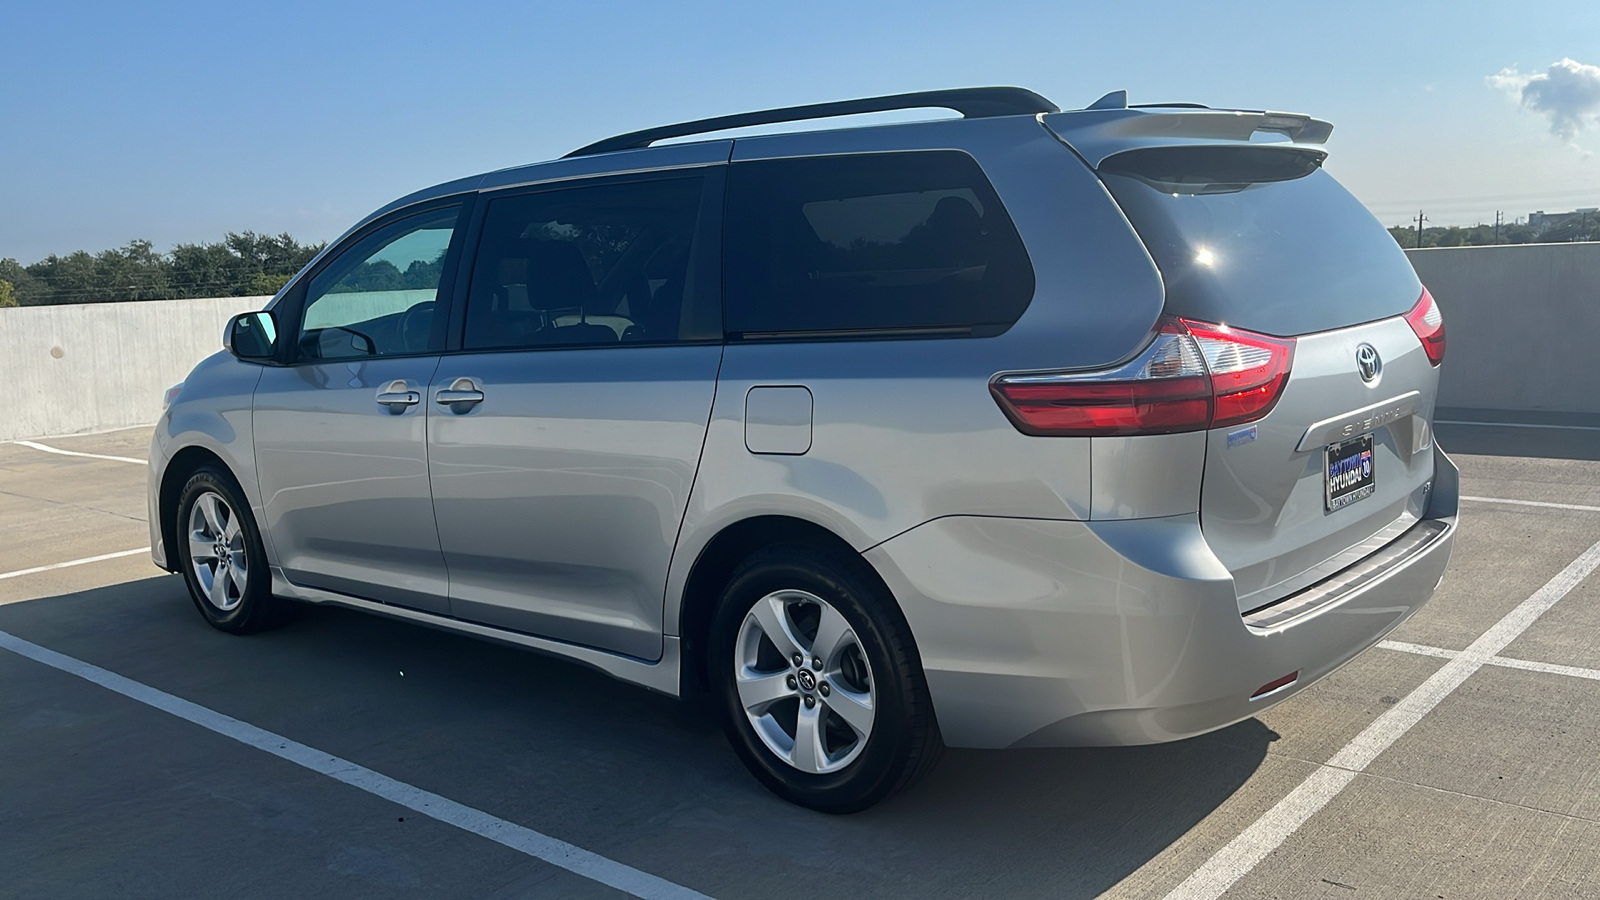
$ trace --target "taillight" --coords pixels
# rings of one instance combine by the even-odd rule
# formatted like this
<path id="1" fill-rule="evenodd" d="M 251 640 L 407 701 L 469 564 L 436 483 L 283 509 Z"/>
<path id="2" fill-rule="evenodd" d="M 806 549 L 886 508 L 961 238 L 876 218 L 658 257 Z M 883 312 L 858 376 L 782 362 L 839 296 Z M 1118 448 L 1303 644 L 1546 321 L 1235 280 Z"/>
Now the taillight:
<path id="1" fill-rule="evenodd" d="M 1210 427 L 1220 427 L 1248 422 L 1264 417 L 1275 405 L 1289 376 L 1295 344 L 1294 340 L 1270 337 L 1221 326 L 1184 320 L 1199 345 L 1211 377 L 1215 400 L 1215 407 Z"/>
<path id="2" fill-rule="evenodd" d="M 1406 316 L 1406 320 L 1421 341 L 1432 366 L 1438 367 L 1445 355 L 1445 327 L 1440 309 L 1425 287 L 1419 300 Z"/>
<path id="3" fill-rule="evenodd" d="M 1003 376 L 991 383 L 991 391 L 1011 422 L 1025 434 L 1045 436 L 1105 436 L 1178 433 L 1252 421 L 1269 413 L 1289 377 L 1294 339 L 1280 339 L 1215 325 L 1168 317 L 1161 319 L 1154 341 L 1139 357 L 1115 370 L 1090 374 L 1048 373 Z"/>

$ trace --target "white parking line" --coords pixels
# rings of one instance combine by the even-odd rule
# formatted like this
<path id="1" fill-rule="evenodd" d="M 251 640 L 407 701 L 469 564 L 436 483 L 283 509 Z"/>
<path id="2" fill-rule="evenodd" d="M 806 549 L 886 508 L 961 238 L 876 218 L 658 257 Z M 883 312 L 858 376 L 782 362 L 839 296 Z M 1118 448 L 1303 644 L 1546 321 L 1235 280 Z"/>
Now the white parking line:
<path id="1" fill-rule="evenodd" d="M 507 847 L 637 897 L 673 900 L 710 900 L 705 895 L 560 840 L 434 794 L 151 687 L 0 631 L 0 647 L 83 679 L 237 741 L 395 803 L 417 813 L 486 838 Z"/>
<path id="2" fill-rule="evenodd" d="M 1524 500 L 1464 495 L 1459 498 L 1465 501 L 1516 505 L 1581 511 L 1600 512 L 1600 506 L 1595 506 Z"/>
<path id="3" fill-rule="evenodd" d="M 1575 677 L 1600 681 L 1600 670 L 1500 657 L 1496 657 L 1490 664 L 1497 666 L 1522 670 Z"/>
<path id="4" fill-rule="evenodd" d="M 1448 659 L 1454 659 L 1459 655 L 1459 651 L 1450 650 L 1431 646 L 1390 640 L 1384 640 L 1377 643 L 1378 648 Z"/>
<path id="5" fill-rule="evenodd" d="M 137 555 L 150 552 L 150 546 L 136 549 L 121 551 L 14 571 L 0 574 L 0 580 L 14 578 L 46 571 L 70 567 L 112 559 Z"/>
<path id="6" fill-rule="evenodd" d="M 1249 827 L 1211 857 L 1187 879 L 1167 895 L 1168 900 L 1216 900 L 1336 796 L 1375 759 L 1481 667 L 1485 665 L 1600 565 L 1600 543 L 1596 543 L 1374 722 Z"/>
<path id="7" fill-rule="evenodd" d="M 66 450 L 27 440 L 18 440 L 11 443 L 49 453 L 67 456 L 101 459 L 143 465 L 148 465 L 148 461 L 143 459 Z"/>
<path id="8" fill-rule="evenodd" d="M 1594 669 L 1539 662 L 1506 657 L 1497 656 L 1488 660 L 1487 664 L 1500 667 L 1567 676 L 1600 681 L 1600 669 Z M 1385 640 L 1376 645 L 1383 649 L 1449 659 L 1459 656 L 1459 651 L 1403 642 Z"/>
<path id="9" fill-rule="evenodd" d="M 1461 420 L 1435 420 L 1434 425 L 1476 426 L 1489 427 L 1522 428 L 1563 430 L 1600 431 L 1600 426 L 1570 425 L 1565 425 L 1530 423 L 1515 423 Z"/>

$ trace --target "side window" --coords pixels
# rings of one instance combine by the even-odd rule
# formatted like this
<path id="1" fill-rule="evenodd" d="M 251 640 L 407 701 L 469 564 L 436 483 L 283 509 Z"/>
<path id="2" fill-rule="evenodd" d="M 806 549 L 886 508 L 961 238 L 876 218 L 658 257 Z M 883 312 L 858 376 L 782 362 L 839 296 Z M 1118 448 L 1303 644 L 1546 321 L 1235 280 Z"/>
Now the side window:
<path id="1" fill-rule="evenodd" d="M 670 343 L 694 338 L 693 311 L 686 303 L 686 285 L 703 178 L 692 177 L 575 187 L 504 197 L 490 201 L 473 270 L 466 313 L 464 349 L 534 348 L 556 346 L 602 346 L 629 343 Z"/>
<path id="2" fill-rule="evenodd" d="M 347 249 L 310 281 L 304 303 L 298 342 L 299 359 L 331 359 L 442 351 L 442 328 L 436 328 L 437 293 L 444 270 L 444 261 L 461 207 L 450 207 L 409 217 L 378 230 Z"/>
<path id="3" fill-rule="evenodd" d="M 993 334 L 1008 328 L 1025 311 L 1034 291 L 1033 271 L 1017 232 L 976 161 L 959 151 L 922 151 L 741 162 L 730 166 L 725 232 L 727 330 L 745 338 L 888 332 L 943 334 Z"/>

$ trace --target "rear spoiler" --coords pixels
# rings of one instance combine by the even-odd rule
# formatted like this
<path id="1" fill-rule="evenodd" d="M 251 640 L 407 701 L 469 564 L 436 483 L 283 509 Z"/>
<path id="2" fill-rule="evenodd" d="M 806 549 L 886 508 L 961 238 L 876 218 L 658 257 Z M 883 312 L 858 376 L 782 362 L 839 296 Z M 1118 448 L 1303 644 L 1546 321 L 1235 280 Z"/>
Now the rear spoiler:
<path id="1" fill-rule="evenodd" d="M 1130 150 L 1154 147 L 1249 142 L 1257 132 L 1284 135 L 1289 141 L 1270 144 L 1277 147 L 1296 146 L 1319 149 L 1333 131 L 1331 123 L 1302 114 L 1259 110 L 1210 109 L 1189 104 L 1127 106 L 1125 92 L 1119 91 L 1102 98 L 1086 109 L 1042 114 L 1041 121 L 1058 137 L 1095 169 L 1108 157 Z"/>

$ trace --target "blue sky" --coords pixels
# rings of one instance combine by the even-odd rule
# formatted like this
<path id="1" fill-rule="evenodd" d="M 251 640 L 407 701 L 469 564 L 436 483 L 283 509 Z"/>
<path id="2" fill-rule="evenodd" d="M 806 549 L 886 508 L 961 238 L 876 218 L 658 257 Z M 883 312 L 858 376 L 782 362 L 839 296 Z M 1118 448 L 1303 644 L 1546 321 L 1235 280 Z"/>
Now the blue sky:
<path id="1" fill-rule="evenodd" d="M 326 240 L 394 196 L 457 176 L 548 158 L 608 134 L 679 120 L 781 105 L 944 87 L 1011 83 L 1032 88 L 1066 107 L 1082 106 L 1108 90 L 1127 89 L 1134 103 L 1167 100 L 1307 112 L 1335 122 L 1328 167 L 1387 224 L 1398 224 L 1423 206 L 1434 223 L 1448 225 L 1600 204 L 1600 128 L 1581 108 L 1559 136 L 1548 113 L 1519 104 L 1517 88 L 1563 58 L 1600 65 L 1600 4 L 1589 0 L 1427 3 L 962 2 L 874 3 L 496 3 L 473 0 L 421 3 L 82 3 L 9 0 L 0 14 L 0 255 L 30 263 L 50 253 L 104 249 L 143 236 L 162 248 L 246 229 Z M 1522 76 L 1490 83 L 1508 67 Z"/>

